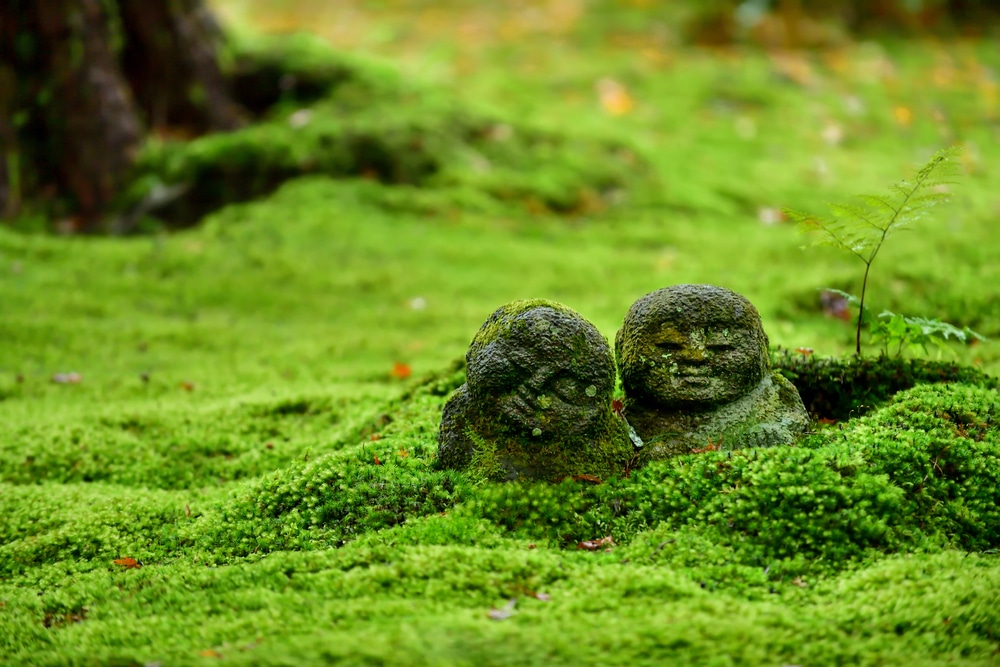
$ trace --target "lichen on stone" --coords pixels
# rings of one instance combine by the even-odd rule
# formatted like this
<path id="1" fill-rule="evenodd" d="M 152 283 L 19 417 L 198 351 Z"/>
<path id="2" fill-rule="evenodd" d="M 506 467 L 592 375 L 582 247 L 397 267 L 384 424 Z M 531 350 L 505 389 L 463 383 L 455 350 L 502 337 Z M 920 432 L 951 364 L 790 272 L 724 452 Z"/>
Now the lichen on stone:
<path id="1" fill-rule="evenodd" d="M 469 470 L 476 477 L 493 480 L 536 479 L 556 481 L 567 476 L 584 474 L 604 478 L 622 472 L 635 452 L 625 423 L 611 408 L 615 381 L 615 364 L 609 345 L 593 325 L 562 304 L 539 299 L 514 301 L 496 310 L 475 334 L 467 354 L 467 379 L 444 407 L 439 433 L 439 466 Z"/>
<path id="2" fill-rule="evenodd" d="M 640 437 L 647 443 L 643 456 L 655 459 L 708 447 L 732 448 L 789 444 L 808 426 L 808 416 L 794 386 L 783 376 L 771 372 L 767 338 L 757 309 L 743 296 L 730 290 L 712 285 L 677 285 L 646 294 L 632 305 L 616 338 L 616 350 L 625 396 L 625 415 Z"/>

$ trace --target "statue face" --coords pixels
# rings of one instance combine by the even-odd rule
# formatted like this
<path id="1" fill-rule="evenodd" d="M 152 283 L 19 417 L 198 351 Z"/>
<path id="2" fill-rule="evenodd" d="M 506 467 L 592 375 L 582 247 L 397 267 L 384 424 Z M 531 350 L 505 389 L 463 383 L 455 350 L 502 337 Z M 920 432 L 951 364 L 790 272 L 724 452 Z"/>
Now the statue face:
<path id="1" fill-rule="evenodd" d="M 751 331 L 732 324 L 715 323 L 704 326 L 665 322 L 646 333 L 639 360 L 645 367 L 641 390 L 643 394 L 666 406 L 714 406 L 731 402 L 746 394 L 758 384 L 761 378 L 762 352 Z"/>
<path id="2" fill-rule="evenodd" d="M 750 392 L 769 370 L 768 343 L 756 309 L 741 295 L 720 287 L 697 285 L 680 285 L 654 292 L 637 301 L 629 311 L 616 342 L 626 395 L 640 403 L 673 411 L 711 409 L 734 401 Z"/>
<path id="3" fill-rule="evenodd" d="M 521 333 L 503 337 L 490 343 L 478 353 L 468 372 L 470 391 L 490 413 L 495 411 L 501 427 L 527 437 L 536 438 L 582 434 L 601 419 L 610 404 L 614 374 L 610 351 L 596 332 L 597 340 L 603 345 L 595 348 L 591 337 L 563 325 L 561 329 L 554 324 L 551 329 L 536 318 L 529 318 L 530 326 Z"/>

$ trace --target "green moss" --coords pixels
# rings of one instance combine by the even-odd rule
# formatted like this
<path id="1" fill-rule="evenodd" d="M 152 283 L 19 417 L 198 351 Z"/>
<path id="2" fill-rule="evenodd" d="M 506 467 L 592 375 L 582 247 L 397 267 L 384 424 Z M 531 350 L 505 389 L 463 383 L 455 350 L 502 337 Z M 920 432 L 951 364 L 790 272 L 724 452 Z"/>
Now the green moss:
<path id="1" fill-rule="evenodd" d="M 459 102 L 440 89 L 405 83 L 387 67 L 339 55 L 314 39 L 236 39 L 236 87 L 252 109 L 271 109 L 267 120 L 238 131 L 199 138 L 186 143 L 152 141 L 138 158 L 133 181 L 119 203 L 125 220 L 150 212 L 177 225 L 191 225 L 209 212 L 227 204 L 263 196 L 291 177 L 318 173 L 338 178 L 367 178 L 390 184 L 430 189 L 426 194 L 410 190 L 382 195 L 386 206 L 414 208 L 469 207 L 477 211 L 530 210 L 537 213 L 584 214 L 607 206 L 601 198 L 637 180 L 642 168 L 622 144 L 536 128 L 498 111 Z"/>
<path id="2" fill-rule="evenodd" d="M 897 393 L 921 383 L 967 383 L 992 388 L 1000 387 L 1000 381 L 977 368 L 963 365 L 958 363 L 893 357 L 826 357 L 807 355 L 787 350 L 779 350 L 771 356 L 775 370 L 793 382 L 813 418 L 841 420 L 859 416 L 884 403 Z"/>
<path id="3" fill-rule="evenodd" d="M 672 283 L 724 281 L 758 306 L 773 343 L 837 356 L 854 344 L 851 325 L 821 314 L 814 287 L 848 287 L 852 267 L 821 253 L 804 264 L 793 230 L 756 221 L 760 206 L 806 207 L 890 181 L 951 131 L 978 147 L 953 217 L 896 239 L 872 301 L 895 311 L 938 316 L 997 336 L 995 192 L 1000 191 L 989 99 L 975 73 L 1000 64 L 992 44 L 897 44 L 837 52 L 851 67 L 835 71 L 804 53 L 814 78 L 807 88 L 788 80 L 768 55 L 744 51 L 734 60 L 677 47 L 666 64 L 620 49 L 609 24 L 654 46 L 666 38 L 652 8 L 621 8 L 589 5 L 570 34 L 484 46 L 478 74 L 459 78 L 450 94 L 504 107 L 491 119 L 516 119 L 565 140 L 516 155 L 517 180 L 548 194 L 573 191 L 554 174 L 574 137 L 577 174 L 591 174 L 609 155 L 586 146 L 643 145 L 637 181 L 623 171 L 626 198 L 571 219 L 537 218 L 528 200 L 501 200 L 486 188 L 496 172 L 478 175 L 475 187 L 393 185 L 315 176 L 286 183 L 260 201 L 225 207 L 196 229 L 137 238 L 57 238 L 0 231 L 0 657 L 4 664 L 542 664 L 779 664 L 982 665 L 994 662 L 1000 618 L 995 502 L 996 392 L 988 387 L 918 387 L 790 448 L 683 456 L 601 483 L 495 484 L 432 468 L 444 398 L 466 380 L 461 365 L 453 366 L 486 313 L 504 301 L 534 294 L 569 304 L 610 335 L 636 297 Z M 379 41 L 383 50 L 407 49 L 406 72 L 451 72 L 448 52 L 427 46 L 406 23 L 406 40 Z M 593 84 L 603 76 L 625 84 L 636 106 L 625 115 L 609 116 L 594 98 Z M 956 347 L 956 364 L 997 375 L 1000 347 Z M 943 89 L 927 84 L 939 57 L 978 64 Z M 347 106 L 373 98 L 362 81 L 352 77 L 327 88 Z M 871 62 L 891 62 L 897 75 L 890 88 L 864 78 Z M 295 91 L 270 109 L 275 124 L 312 98 Z M 831 147 L 818 134 L 830 122 L 843 129 L 844 143 Z M 899 105 L 913 110 L 912 125 L 898 127 L 891 112 Z M 500 621 L 486 616 L 516 597 L 512 616 Z M 310 526 L 316 507 L 343 519 Z M 55 384 L 53 374 L 80 372 L 79 384 Z M 395 362 L 408 365 L 418 381 L 392 376 Z M 591 552 L 577 545 L 609 536 L 616 541 Z M 376 85 L 392 91 L 397 74 L 376 74 Z M 347 481 L 357 492 L 338 494 L 328 481 Z M 860 113 L 844 104 L 845 89 L 862 103 Z M 112 562 L 137 557 L 138 570 Z"/>

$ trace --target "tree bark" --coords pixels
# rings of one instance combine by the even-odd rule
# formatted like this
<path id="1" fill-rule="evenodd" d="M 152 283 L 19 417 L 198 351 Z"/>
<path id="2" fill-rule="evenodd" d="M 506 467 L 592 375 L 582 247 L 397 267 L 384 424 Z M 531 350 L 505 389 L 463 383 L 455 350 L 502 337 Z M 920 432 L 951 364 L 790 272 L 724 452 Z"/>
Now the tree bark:
<path id="1" fill-rule="evenodd" d="M 221 37 L 221 31 L 201 0 L 179 0 L 152 2 L 148 0 L 120 0 L 122 24 L 127 37 L 123 54 L 124 68 L 132 88 L 146 112 L 151 126 L 185 127 L 196 132 L 232 130 L 243 124 L 243 113 L 233 101 L 218 62 L 216 47 Z"/>
<path id="2" fill-rule="evenodd" d="M 114 198 L 128 173 L 143 136 L 138 108 L 111 49 L 112 42 L 106 14 L 99 0 L 47 0 L 37 3 L 38 34 L 48 53 L 47 71 L 53 85 L 53 99 L 45 115 L 47 128 L 57 136 L 58 171 L 64 184 L 75 198 L 83 227 L 90 227 Z"/>
<path id="3" fill-rule="evenodd" d="M 20 171 L 18 167 L 19 154 L 13 117 L 16 108 L 14 104 L 16 81 L 13 69 L 0 63 L 0 217 L 12 217 L 19 211 L 21 186 L 19 181 Z"/>
<path id="4" fill-rule="evenodd" d="M 216 55 L 220 33 L 202 0 L 0 0 L 0 216 L 14 215 L 22 197 L 47 195 L 63 202 L 54 214 L 70 216 L 79 230 L 95 231 L 128 179 L 138 151 L 149 129 L 185 136 L 236 128 L 243 123 L 243 113 L 231 97 Z M 13 82 L 4 72 L 17 72 Z"/>

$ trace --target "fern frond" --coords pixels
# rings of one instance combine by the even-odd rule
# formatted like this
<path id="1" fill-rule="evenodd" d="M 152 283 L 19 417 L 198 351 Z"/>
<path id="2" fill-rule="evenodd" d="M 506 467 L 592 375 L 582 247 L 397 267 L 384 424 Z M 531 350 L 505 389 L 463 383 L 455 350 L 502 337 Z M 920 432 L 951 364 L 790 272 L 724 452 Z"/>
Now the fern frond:
<path id="1" fill-rule="evenodd" d="M 910 202 L 911 207 L 929 208 L 940 203 L 946 203 L 952 199 L 951 193 L 943 192 L 932 191 L 932 192 L 911 197 Z"/>
<path id="2" fill-rule="evenodd" d="M 891 217 L 898 213 L 901 203 L 893 200 L 884 195 L 868 194 L 856 195 L 856 198 L 866 203 L 872 210 L 873 215 L 880 217 L 885 217 L 885 221 L 878 228 L 882 228 L 891 221 Z M 909 192 L 902 188 L 898 188 L 904 201 L 909 196 Z M 891 189 L 897 189 L 898 183 Z"/>
<path id="3" fill-rule="evenodd" d="M 890 186 L 888 194 L 862 194 L 854 198 L 858 203 L 841 203 L 829 205 L 834 217 L 826 219 L 789 209 L 785 210 L 786 215 L 798 224 L 801 232 L 817 234 L 813 244 L 829 245 L 847 250 L 859 256 L 868 264 L 886 239 L 895 232 L 925 217 L 927 210 L 950 199 L 950 193 L 941 190 L 941 186 L 949 185 L 948 177 L 959 172 L 954 159 L 961 152 L 958 146 L 937 152 L 911 179 L 904 179 Z"/>
<path id="4" fill-rule="evenodd" d="M 873 211 L 871 207 L 863 207 L 850 204 L 832 204 L 830 207 L 834 214 L 843 220 L 855 219 L 873 231 L 879 232 L 883 231 L 887 216 L 880 215 L 878 211 Z"/>
<path id="5" fill-rule="evenodd" d="M 864 301 L 871 265 L 885 241 L 897 232 L 904 230 L 926 217 L 931 208 L 950 199 L 947 186 L 952 183 L 948 179 L 959 174 L 955 158 L 960 154 L 961 148 L 956 146 L 939 151 L 909 179 L 904 179 L 890 186 L 888 194 L 865 194 L 855 197 L 856 203 L 830 204 L 833 218 L 825 219 L 790 209 L 783 210 L 787 217 L 796 223 L 800 231 L 812 235 L 814 245 L 828 245 L 846 250 L 859 258 L 866 265 L 858 304 L 861 310 L 856 337 L 856 353 L 861 354 L 861 328 L 865 315 Z M 917 326 L 899 319 L 897 325 Z M 945 336 L 957 334 L 949 329 Z"/>

